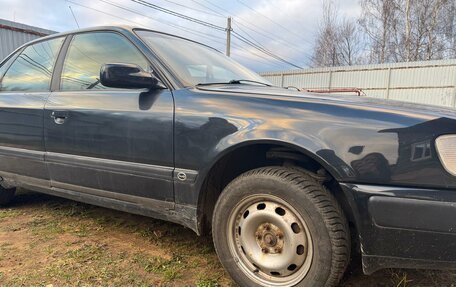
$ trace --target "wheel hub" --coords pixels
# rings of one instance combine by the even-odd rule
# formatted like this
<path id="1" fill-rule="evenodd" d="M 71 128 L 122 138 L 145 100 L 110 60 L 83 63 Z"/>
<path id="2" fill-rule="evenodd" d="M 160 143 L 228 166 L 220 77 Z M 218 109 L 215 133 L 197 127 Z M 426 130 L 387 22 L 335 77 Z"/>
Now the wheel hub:
<path id="1" fill-rule="evenodd" d="M 280 228 L 273 224 L 269 223 L 262 223 L 258 228 L 255 234 L 256 236 L 258 246 L 260 247 L 263 253 L 268 254 L 272 254 L 281 253 L 283 249 L 284 243 L 283 237 L 283 233 Z"/>

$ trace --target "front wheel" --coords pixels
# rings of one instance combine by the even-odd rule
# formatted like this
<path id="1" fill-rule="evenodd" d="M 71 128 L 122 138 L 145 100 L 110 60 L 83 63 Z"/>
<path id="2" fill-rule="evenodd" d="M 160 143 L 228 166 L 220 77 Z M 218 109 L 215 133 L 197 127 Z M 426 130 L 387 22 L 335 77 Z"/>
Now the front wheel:
<path id="1" fill-rule="evenodd" d="M 349 233 L 346 220 L 339 205 L 332 195 L 320 184 L 308 175 L 298 170 L 281 167 L 267 167 L 250 171 L 233 180 L 224 190 L 218 199 L 213 216 L 212 229 L 214 244 L 220 260 L 233 279 L 241 286 L 335 286 L 341 278 L 348 263 L 350 251 Z"/>

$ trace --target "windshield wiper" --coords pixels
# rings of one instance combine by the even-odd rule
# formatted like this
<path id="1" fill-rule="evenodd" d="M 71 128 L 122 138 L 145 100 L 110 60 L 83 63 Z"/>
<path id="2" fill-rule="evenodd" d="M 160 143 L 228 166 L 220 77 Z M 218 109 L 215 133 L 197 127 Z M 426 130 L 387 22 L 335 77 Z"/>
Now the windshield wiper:
<path id="1" fill-rule="evenodd" d="M 89 89 L 92 89 L 97 86 L 100 82 L 100 81 L 98 78 L 96 81 L 88 85 L 89 86 L 85 89 L 91 90 Z"/>
<path id="2" fill-rule="evenodd" d="M 260 84 L 266 86 L 272 86 L 272 85 L 265 83 L 257 81 L 251 80 L 245 80 L 241 79 L 239 80 L 231 80 L 227 82 L 219 82 L 201 83 L 200 83 L 195 86 L 203 86 L 214 85 L 231 84 L 242 84 L 243 82 L 250 83 Z"/>
<path id="3" fill-rule="evenodd" d="M 272 86 L 269 84 L 257 81 L 251 80 L 245 80 L 241 79 L 239 80 L 232 80 L 228 83 L 233 84 L 242 84 L 242 82 L 250 83 L 254 83 L 259 84 L 266 86 Z"/>

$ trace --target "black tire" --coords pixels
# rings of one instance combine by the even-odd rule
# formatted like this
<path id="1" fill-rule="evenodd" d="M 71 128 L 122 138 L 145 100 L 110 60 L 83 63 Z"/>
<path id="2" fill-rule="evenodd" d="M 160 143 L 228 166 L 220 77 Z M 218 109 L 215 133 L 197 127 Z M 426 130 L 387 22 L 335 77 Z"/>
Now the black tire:
<path id="1" fill-rule="evenodd" d="M 0 186 L 0 207 L 8 205 L 12 200 L 14 197 L 16 189 L 14 188 L 6 189 Z"/>
<path id="2" fill-rule="evenodd" d="M 212 229 L 214 243 L 216 251 L 221 262 L 234 281 L 241 286 L 273 286 L 262 282 L 254 281 L 246 275 L 247 270 L 239 265 L 240 259 L 233 252 L 228 237 L 232 234 L 229 227 L 230 216 L 238 203 L 248 197 L 254 197 L 260 195 L 273 196 L 281 199 L 293 208 L 304 219 L 313 242 L 313 252 L 310 266 L 304 278 L 293 286 L 324 287 L 336 286 L 342 278 L 350 258 L 350 236 L 347 221 L 340 206 L 333 196 L 323 186 L 310 176 L 296 169 L 283 167 L 265 167 L 246 172 L 231 182 L 223 191 L 218 200 L 213 214 Z M 242 246 L 242 251 L 246 254 Z"/>

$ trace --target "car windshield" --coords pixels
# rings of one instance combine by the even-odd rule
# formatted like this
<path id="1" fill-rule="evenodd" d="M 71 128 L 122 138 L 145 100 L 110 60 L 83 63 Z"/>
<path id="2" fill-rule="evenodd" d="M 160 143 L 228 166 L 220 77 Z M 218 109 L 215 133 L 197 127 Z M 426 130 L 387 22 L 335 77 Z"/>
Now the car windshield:
<path id="1" fill-rule="evenodd" d="M 271 85 L 268 81 L 260 76 L 256 73 L 241 65 L 230 58 L 215 50 L 206 46 L 187 40 L 154 32 L 141 30 L 136 33 L 143 39 L 158 56 L 162 58 L 178 76 L 185 86 L 192 86 L 200 84 L 222 83 L 233 84 L 244 84 L 259 85 L 264 84 Z"/>

